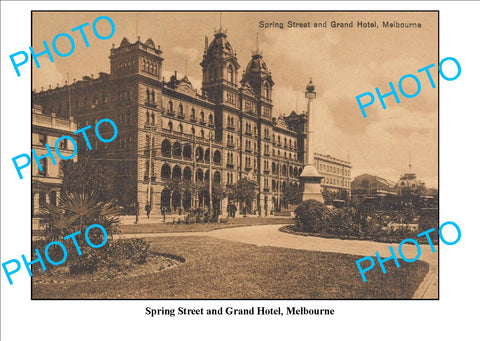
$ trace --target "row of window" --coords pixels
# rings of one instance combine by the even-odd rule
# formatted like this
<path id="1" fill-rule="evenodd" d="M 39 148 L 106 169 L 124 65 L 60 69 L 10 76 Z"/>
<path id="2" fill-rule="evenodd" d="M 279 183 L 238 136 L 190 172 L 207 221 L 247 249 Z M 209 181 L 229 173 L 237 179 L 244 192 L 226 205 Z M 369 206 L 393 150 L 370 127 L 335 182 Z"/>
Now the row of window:
<path id="1" fill-rule="evenodd" d="M 115 68 L 117 71 L 128 72 L 134 72 L 136 67 L 136 63 L 134 59 L 130 59 L 128 60 L 124 60 L 115 64 Z"/>
<path id="2" fill-rule="evenodd" d="M 334 166 L 320 162 L 320 160 L 315 160 L 315 165 L 318 170 L 342 175 L 346 176 L 350 176 L 350 171 L 349 169 L 345 169 L 342 167 Z"/>
<path id="3" fill-rule="evenodd" d="M 158 75 L 160 70 L 159 69 L 158 63 L 148 58 L 141 58 L 142 66 L 142 70 L 149 73 L 156 75 Z"/>
<path id="4" fill-rule="evenodd" d="M 174 111 L 174 105 L 172 101 L 170 100 L 167 105 L 167 114 L 173 114 L 177 113 L 180 116 L 185 116 L 186 110 L 183 104 L 179 103 L 177 107 L 177 112 Z M 201 111 L 198 118 L 200 123 L 207 123 L 206 118 L 206 114 L 202 111 Z M 190 119 L 196 121 L 197 119 L 196 112 L 195 108 L 192 107 L 190 110 Z M 208 118 L 208 124 L 213 126 L 214 122 L 214 118 L 212 113 L 209 113 Z"/>
<path id="5" fill-rule="evenodd" d="M 350 182 L 345 180 L 336 179 L 330 178 L 323 178 L 322 180 L 322 184 L 328 184 L 333 185 L 346 187 L 350 187 Z"/>

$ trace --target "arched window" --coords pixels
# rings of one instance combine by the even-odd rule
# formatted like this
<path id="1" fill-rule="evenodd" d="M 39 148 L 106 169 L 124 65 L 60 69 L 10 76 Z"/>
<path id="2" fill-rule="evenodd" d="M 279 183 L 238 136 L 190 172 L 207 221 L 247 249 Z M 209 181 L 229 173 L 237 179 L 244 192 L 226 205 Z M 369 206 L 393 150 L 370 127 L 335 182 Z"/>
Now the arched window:
<path id="1" fill-rule="evenodd" d="M 183 106 L 180 102 L 179 107 L 179 114 L 182 115 L 183 115 Z"/>
<path id="2" fill-rule="evenodd" d="M 196 173 L 196 180 L 199 181 L 203 181 L 204 179 L 204 175 L 202 170 L 200 169 L 198 169 Z"/>
<path id="3" fill-rule="evenodd" d="M 234 83 L 234 73 L 232 65 L 229 65 L 227 68 L 227 80 L 232 83 Z"/>
<path id="4" fill-rule="evenodd" d="M 204 156 L 204 152 L 202 147 L 197 147 L 196 152 L 196 161 L 203 161 Z"/>
<path id="5" fill-rule="evenodd" d="M 213 125 L 213 115 L 211 113 L 209 114 L 208 123 L 209 125 Z"/>
<path id="6" fill-rule="evenodd" d="M 166 179 L 171 177 L 171 169 L 169 165 L 168 164 L 164 164 L 161 169 L 161 175 L 162 179 Z"/>
<path id="7" fill-rule="evenodd" d="M 183 134 L 183 125 L 181 124 L 179 124 L 179 130 L 180 134 Z"/>
<path id="8" fill-rule="evenodd" d="M 168 104 L 168 113 L 173 113 L 173 105 L 172 101 L 169 101 Z"/>
<path id="9" fill-rule="evenodd" d="M 192 149 L 190 145 L 188 144 L 186 144 L 183 149 L 183 157 L 189 159 L 191 159 L 192 151 Z"/>
<path id="10" fill-rule="evenodd" d="M 191 119 L 194 120 L 196 119 L 196 115 L 195 110 L 193 107 L 191 110 Z"/>
<path id="11" fill-rule="evenodd" d="M 192 173 L 190 168 L 188 167 L 186 167 L 183 172 L 183 179 L 188 181 L 192 179 Z"/>
<path id="12" fill-rule="evenodd" d="M 172 151 L 174 159 L 175 158 L 181 158 L 182 154 L 182 148 L 179 142 L 175 142 L 173 145 Z"/>
<path id="13" fill-rule="evenodd" d="M 264 85 L 264 96 L 268 99 L 270 99 L 271 95 L 271 89 L 269 83 L 266 82 Z"/>
<path id="14" fill-rule="evenodd" d="M 171 155 L 171 143 L 166 139 L 162 141 L 161 150 L 162 156 L 166 157 L 170 157 Z"/>
<path id="15" fill-rule="evenodd" d="M 175 178 L 180 179 L 182 174 L 182 172 L 180 166 L 176 165 L 173 169 L 172 174 L 172 178 Z"/>
<path id="16" fill-rule="evenodd" d="M 200 113 L 200 122 L 203 123 L 205 122 L 205 115 L 203 111 Z"/>
<path id="17" fill-rule="evenodd" d="M 170 120 L 168 123 L 168 130 L 171 132 L 173 129 L 173 124 Z"/>
<path id="18" fill-rule="evenodd" d="M 151 121 L 152 125 L 155 125 L 155 115 L 152 111 L 151 117 Z"/>
<path id="19" fill-rule="evenodd" d="M 214 153 L 213 162 L 218 164 L 219 163 L 221 162 L 221 154 L 217 149 Z"/>

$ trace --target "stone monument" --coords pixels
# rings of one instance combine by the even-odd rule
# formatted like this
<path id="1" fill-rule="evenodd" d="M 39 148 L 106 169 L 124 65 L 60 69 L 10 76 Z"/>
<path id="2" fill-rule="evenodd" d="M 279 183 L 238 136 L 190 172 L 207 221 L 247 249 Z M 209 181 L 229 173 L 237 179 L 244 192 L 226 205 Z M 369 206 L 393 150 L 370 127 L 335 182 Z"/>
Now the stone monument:
<path id="1" fill-rule="evenodd" d="M 307 138 L 306 143 L 306 148 L 305 166 L 300 176 L 300 180 L 303 188 L 302 201 L 313 199 L 318 201 L 324 204 L 324 199 L 321 190 L 322 189 L 321 182 L 322 177 L 321 177 L 313 163 L 314 161 L 312 140 L 311 136 L 313 127 L 312 126 L 312 119 L 314 111 L 313 108 L 313 102 L 316 97 L 315 87 L 310 78 L 310 81 L 306 88 L 305 96 L 308 100 L 307 109 L 307 127 L 306 134 Z"/>

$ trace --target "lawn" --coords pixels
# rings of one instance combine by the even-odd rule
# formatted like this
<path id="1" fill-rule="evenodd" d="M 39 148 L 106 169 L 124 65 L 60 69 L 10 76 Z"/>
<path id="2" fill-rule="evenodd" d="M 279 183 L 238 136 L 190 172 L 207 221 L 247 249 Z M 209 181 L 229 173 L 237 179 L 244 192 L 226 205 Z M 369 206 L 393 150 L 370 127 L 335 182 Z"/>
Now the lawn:
<path id="1" fill-rule="evenodd" d="M 367 273 L 368 283 L 363 282 L 355 263 L 359 256 L 271 247 L 262 247 L 208 237 L 186 237 L 164 237 L 148 238 L 154 251 L 176 255 L 185 258 L 185 262 L 162 271 L 129 278 L 100 279 L 96 281 L 76 283 L 52 284 L 34 284 L 32 290 L 32 299 L 59 299 L 82 298 L 109 299 L 349 299 L 410 299 L 428 271 L 428 265 L 421 261 L 407 264 L 400 260 L 401 267 L 397 269 L 391 261 L 386 263 L 387 274 L 383 274 L 378 266 Z"/>

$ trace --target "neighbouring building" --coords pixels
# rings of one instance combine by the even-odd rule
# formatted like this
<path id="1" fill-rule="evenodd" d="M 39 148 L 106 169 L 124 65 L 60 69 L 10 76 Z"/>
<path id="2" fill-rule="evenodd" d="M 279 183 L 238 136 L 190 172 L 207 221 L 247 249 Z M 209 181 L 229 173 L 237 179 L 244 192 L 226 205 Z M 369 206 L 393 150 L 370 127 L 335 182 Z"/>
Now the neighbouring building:
<path id="1" fill-rule="evenodd" d="M 351 191 L 351 169 L 352 167 L 349 161 L 342 160 L 331 156 L 317 153 L 314 153 L 314 164 L 322 178 L 322 187 L 334 192 L 337 192 L 343 189 L 350 197 Z"/>
<path id="2" fill-rule="evenodd" d="M 257 196 L 254 200 L 245 204 L 248 212 L 269 215 L 288 183 L 299 187 L 299 176 L 303 167 L 305 138 L 305 115 L 292 112 L 289 116 L 274 117 L 272 100 L 274 85 L 273 77 L 259 50 L 255 49 L 242 74 L 236 53 L 227 38 L 226 31 L 221 28 L 215 31 L 213 40 L 209 43 L 206 36 L 201 66 L 203 75 L 201 92 L 195 89 L 187 76 L 179 77 L 176 73 L 166 80 L 162 72 L 163 59 L 161 48 L 150 39 L 131 42 L 124 37 L 119 46 L 110 50 L 110 73 L 100 73 L 98 77 L 86 76 L 70 84 L 33 93 L 33 102 L 41 104 L 49 112 L 55 112 L 57 117 L 67 117 L 70 110 L 79 127 L 96 124 L 100 119 L 109 118 L 118 126 L 118 137 L 111 143 L 98 143 L 92 128 L 87 133 L 94 149 L 88 150 L 79 138 L 79 157 L 87 154 L 93 159 L 107 162 L 116 168 L 116 182 L 125 196 L 126 204 L 138 202 L 141 208 L 150 201 L 153 213 L 164 207 L 168 209 L 188 209 L 209 204 L 209 195 L 204 186 L 209 178 L 227 188 L 233 186 L 239 179 L 247 177 L 256 183 Z M 169 188 L 166 184 L 173 179 L 194 183 L 196 188 Z M 218 202 L 214 198 L 213 205 L 225 212 L 228 198 Z"/>
<path id="3" fill-rule="evenodd" d="M 32 147 L 36 152 L 38 156 L 46 154 L 47 150 L 44 145 L 47 144 L 53 149 L 56 141 L 59 137 L 67 135 L 77 139 L 73 133 L 77 130 L 77 126 L 75 122 L 67 117 L 57 117 L 56 113 L 52 112 L 44 112 L 44 108 L 38 104 L 34 104 L 32 110 Z M 42 205 L 48 203 L 56 205 L 60 193 L 62 181 L 62 161 L 57 158 L 55 166 L 49 158 L 44 158 L 40 160 L 41 171 L 35 160 L 31 162 L 32 176 L 32 217 L 36 218 Z M 58 147 L 60 152 L 65 156 L 72 155 L 74 148 L 73 144 L 66 139 L 62 139 Z M 72 160 L 76 161 L 76 155 Z M 35 222 L 37 224 L 38 218 Z"/>
<path id="4" fill-rule="evenodd" d="M 396 190 L 398 194 L 403 196 L 408 195 L 416 195 L 414 194 L 422 195 L 426 194 L 427 190 L 424 182 L 417 178 L 416 173 L 406 173 L 401 176 L 396 185 Z"/>
<path id="5" fill-rule="evenodd" d="M 360 201 L 366 199 L 371 199 L 394 196 L 398 196 L 395 189 L 395 182 L 382 178 L 378 176 L 367 174 L 362 174 L 354 179 L 351 184 L 351 189 L 352 199 L 355 201 Z"/>

